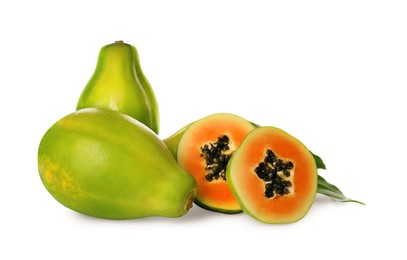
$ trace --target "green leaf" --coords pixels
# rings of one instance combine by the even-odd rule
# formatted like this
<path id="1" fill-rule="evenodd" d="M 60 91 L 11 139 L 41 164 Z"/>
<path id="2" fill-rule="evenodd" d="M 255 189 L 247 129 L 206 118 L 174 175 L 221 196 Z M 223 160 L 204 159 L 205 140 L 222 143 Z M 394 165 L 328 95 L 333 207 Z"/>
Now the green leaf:
<path id="1" fill-rule="evenodd" d="M 320 156 L 319 156 L 315 154 L 310 151 L 313 156 L 316 163 L 318 169 L 322 169 L 326 170 L 326 167 L 323 161 Z"/>
<path id="2" fill-rule="evenodd" d="M 351 199 L 347 197 L 334 185 L 327 182 L 324 178 L 319 175 L 318 176 L 318 183 L 317 192 L 321 194 L 325 195 L 337 201 L 344 202 L 353 202 L 365 205 L 365 203 L 355 200 Z"/>

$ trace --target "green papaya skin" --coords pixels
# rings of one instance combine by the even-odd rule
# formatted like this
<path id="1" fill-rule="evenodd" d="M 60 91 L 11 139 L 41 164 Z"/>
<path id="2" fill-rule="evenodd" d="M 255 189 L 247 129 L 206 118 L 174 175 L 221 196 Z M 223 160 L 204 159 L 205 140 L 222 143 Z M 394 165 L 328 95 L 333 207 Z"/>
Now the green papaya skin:
<path id="1" fill-rule="evenodd" d="M 116 111 L 93 108 L 84 108 L 64 117 L 54 124 L 45 134 L 40 143 L 38 151 L 38 168 L 42 182 L 51 195 L 63 205 L 77 212 L 96 217 L 110 219 L 132 219 L 152 216 L 179 217 L 187 213 L 191 207 L 196 194 L 196 183 L 193 177 L 179 166 L 168 149 L 153 131 L 133 118 Z"/>
<path id="2" fill-rule="evenodd" d="M 182 137 L 185 132 L 189 127 L 192 123 L 190 124 L 189 124 L 180 129 L 176 132 L 167 138 L 163 140 L 163 141 L 172 154 L 175 159 L 177 158 L 178 146 L 179 143 Z"/>
<path id="3" fill-rule="evenodd" d="M 152 88 L 149 82 L 142 71 L 137 50 L 134 46 L 121 41 L 117 41 L 101 48 L 98 58 L 96 68 L 92 76 L 83 90 L 77 104 L 77 110 L 84 108 L 91 107 L 101 108 L 119 111 L 136 119 L 144 124 L 158 134 L 159 130 L 159 110 L 157 100 Z"/>

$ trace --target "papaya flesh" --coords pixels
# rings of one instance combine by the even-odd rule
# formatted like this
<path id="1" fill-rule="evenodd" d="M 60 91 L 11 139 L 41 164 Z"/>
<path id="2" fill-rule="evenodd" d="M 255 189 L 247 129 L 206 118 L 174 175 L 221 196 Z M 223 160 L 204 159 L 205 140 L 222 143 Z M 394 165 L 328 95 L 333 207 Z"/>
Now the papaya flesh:
<path id="1" fill-rule="evenodd" d="M 128 115 L 136 119 L 144 124 L 158 134 L 159 130 L 159 109 L 155 94 L 149 82 L 142 71 L 137 50 L 135 46 L 119 41 L 113 43 L 102 47 L 99 54 L 95 71 L 83 90 L 77 104 L 77 110 L 84 108 L 92 107 L 108 109 L 118 111 Z"/>
<path id="2" fill-rule="evenodd" d="M 239 204 L 231 192 L 226 181 L 226 166 L 232 154 L 237 148 L 245 136 L 256 127 L 250 122 L 236 115 L 224 113 L 219 113 L 208 116 L 190 124 L 182 135 L 183 129 L 179 131 L 177 137 L 173 138 L 174 143 L 178 143 L 177 149 L 172 149 L 177 155 L 177 160 L 180 166 L 193 175 L 197 183 L 197 193 L 195 202 L 198 206 L 212 211 L 231 214 L 242 212 Z"/>
<path id="3" fill-rule="evenodd" d="M 273 127 L 259 127 L 248 134 L 230 160 L 227 169 L 227 181 L 234 195 L 245 213 L 264 223 L 289 223 L 298 221 L 306 215 L 312 205 L 317 192 L 317 169 L 314 158 L 305 145 L 295 138 L 279 128 Z"/>
<path id="4" fill-rule="evenodd" d="M 191 208 L 196 192 L 196 184 L 194 178 L 179 166 L 168 149 L 155 133 L 143 124 L 132 118 L 117 111 L 93 108 L 85 108 L 66 116 L 54 124 L 45 134 L 40 143 L 38 153 L 38 168 L 42 182 L 51 195 L 63 205 L 77 212 L 96 217 L 110 219 L 129 219 L 153 216 L 176 217 L 182 216 Z"/>

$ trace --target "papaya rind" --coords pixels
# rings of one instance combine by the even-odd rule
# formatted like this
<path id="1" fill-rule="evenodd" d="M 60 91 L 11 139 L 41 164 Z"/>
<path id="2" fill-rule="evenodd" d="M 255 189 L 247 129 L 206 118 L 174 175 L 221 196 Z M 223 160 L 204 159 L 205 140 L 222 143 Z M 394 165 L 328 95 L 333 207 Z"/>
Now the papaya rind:
<path id="1" fill-rule="evenodd" d="M 181 139 L 185 132 L 189 127 L 189 126 L 194 123 L 190 123 L 177 131 L 173 134 L 167 138 L 163 140 L 164 143 L 170 151 L 175 159 L 177 159 L 177 157 L 178 145 Z"/>
<path id="2" fill-rule="evenodd" d="M 199 199 L 195 198 L 195 199 L 194 203 L 198 206 L 204 209 L 215 212 L 219 213 L 230 214 L 236 214 L 243 213 L 243 211 L 242 209 L 234 210 L 228 210 L 221 208 L 217 207 L 213 207 L 209 206 L 206 204 L 201 202 Z"/>

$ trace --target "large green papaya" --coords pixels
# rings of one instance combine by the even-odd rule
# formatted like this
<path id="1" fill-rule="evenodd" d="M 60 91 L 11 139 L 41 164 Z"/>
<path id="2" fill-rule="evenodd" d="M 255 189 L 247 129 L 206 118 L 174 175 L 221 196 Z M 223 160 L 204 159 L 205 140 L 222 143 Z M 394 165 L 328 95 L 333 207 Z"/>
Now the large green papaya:
<path id="1" fill-rule="evenodd" d="M 155 133 L 159 133 L 159 111 L 156 98 L 152 88 L 141 68 L 138 53 L 134 46 L 121 41 L 117 41 L 101 48 L 98 58 L 96 68 L 92 76 L 82 92 L 77 105 L 77 109 L 92 107 L 109 109 L 119 111 L 132 117 L 143 123 L 153 130 Z"/>
<path id="2" fill-rule="evenodd" d="M 178 217 L 184 215 L 191 207 L 196 194 L 196 183 L 193 177 L 179 166 L 169 150 L 153 131 L 133 118 L 116 111 L 93 108 L 85 108 L 66 116 L 54 124 L 45 134 L 40 143 L 38 153 L 38 166 L 40 176 L 45 187 L 56 200 L 67 207 L 78 212 L 92 216 L 110 219 L 128 219 L 152 216 Z"/>

